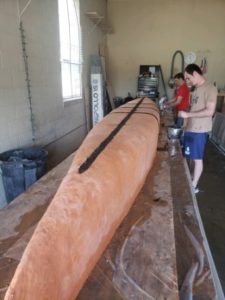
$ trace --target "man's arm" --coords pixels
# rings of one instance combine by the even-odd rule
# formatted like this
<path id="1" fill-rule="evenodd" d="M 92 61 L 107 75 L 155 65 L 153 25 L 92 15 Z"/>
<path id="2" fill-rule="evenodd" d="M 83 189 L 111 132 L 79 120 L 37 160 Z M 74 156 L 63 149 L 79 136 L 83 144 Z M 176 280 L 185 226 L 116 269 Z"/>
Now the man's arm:
<path id="1" fill-rule="evenodd" d="M 209 117 L 213 116 L 214 112 L 215 112 L 216 104 L 215 102 L 208 102 L 206 108 L 198 111 L 192 112 L 179 111 L 178 116 L 184 118 L 200 117 Z"/>
<path id="2" fill-rule="evenodd" d="M 176 106 L 181 103 L 181 102 L 183 98 L 182 96 L 178 96 L 177 98 L 174 98 L 167 102 L 166 105 L 168 107 L 172 107 Z"/>

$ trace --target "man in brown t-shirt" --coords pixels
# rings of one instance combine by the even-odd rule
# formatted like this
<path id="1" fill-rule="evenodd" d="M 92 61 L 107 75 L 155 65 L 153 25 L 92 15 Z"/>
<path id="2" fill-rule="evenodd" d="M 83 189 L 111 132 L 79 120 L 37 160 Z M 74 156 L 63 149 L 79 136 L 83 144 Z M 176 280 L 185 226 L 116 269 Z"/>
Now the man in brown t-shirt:
<path id="1" fill-rule="evenodd" d="M 197 185 L 203 170 L 203 159 L 206 142 L 208 138 L 208 134 L 212 128 L 212 117 L 215 111 L 217 98 L 217 91 L 216 87 L 206 81 L 199 66 L 195 64 L 189 64 L 185 69 L 185 78 L 188 83 L 195 87 L 194 91 L 191 98 L 191 107 L 190 112 L 185 112 L 183 111 L 179 112 L 179 116 L 187 119 L 187 124 L 184 135 L 184 154 L 187 159 L 194 161 L 194 171 L 192 181 L 193 188 L 195 193 L 199 192 Z"/>

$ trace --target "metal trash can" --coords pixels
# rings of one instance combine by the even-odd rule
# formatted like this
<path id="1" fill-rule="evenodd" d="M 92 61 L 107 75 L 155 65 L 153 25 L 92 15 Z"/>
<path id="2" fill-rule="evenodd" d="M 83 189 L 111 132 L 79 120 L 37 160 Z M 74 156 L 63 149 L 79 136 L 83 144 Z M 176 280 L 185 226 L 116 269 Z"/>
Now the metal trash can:
<path id="1" fill-rule="evenodd" d="M 47 157 L 48 153 L 46 150 L 39 148 L 33 147 L 31 148 L 17 149 L 4 152 L 0 154 L 0 166 L 2 175 L 2 179 L 5 191 L 7 203 L 9 203 L 15 198 L 23 192 L 36 181 L 47 172 Z"/>

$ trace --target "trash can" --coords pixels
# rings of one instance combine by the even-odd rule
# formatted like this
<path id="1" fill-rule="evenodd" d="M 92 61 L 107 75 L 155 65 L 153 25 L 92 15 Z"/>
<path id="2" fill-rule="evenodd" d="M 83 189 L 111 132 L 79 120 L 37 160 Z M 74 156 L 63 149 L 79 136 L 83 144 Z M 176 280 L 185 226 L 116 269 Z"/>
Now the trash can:
<path id="1" fill-rule="evenodd" d="M 32 147 L 33 148 L 16 149 L 4 152 L 0 154 L 0 166 L 2 175 L 2 179 L 5 191 L 7 203 L 9 203 L 16 197 L 26 190 L 30 186 L 42 176 L 46 173 L 47 169 L 47 158 L 48 152 L 45 150 L 40 148 Z"/>
<path id="2" fill-rule="evenodd" d="M 113 100 L 115 108 L 116 108 L 122 105 L 123 103 L 123 98 L 121 97 L 116 97 L 114 98 L 113 99 Z"/>

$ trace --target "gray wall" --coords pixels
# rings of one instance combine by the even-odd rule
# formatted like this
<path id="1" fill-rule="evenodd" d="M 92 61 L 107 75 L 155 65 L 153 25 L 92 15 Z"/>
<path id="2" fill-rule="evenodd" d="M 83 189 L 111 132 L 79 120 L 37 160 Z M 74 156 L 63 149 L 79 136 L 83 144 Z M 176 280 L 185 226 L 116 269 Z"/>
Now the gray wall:
<path id="1" fill-rule="evenodd" d="M 0 0 L 0 7 L 0 126 L 0 153 L 11 149 L 36 145 L 46 148 L 49 152 L 49 167 L 53 167 L 76 149 L 80 144 L 87 132 L 87 117 L 89 120 L 90 102 L 89 95 L 90 91 L 89 84 L 89 60 L 90 54 L 97 54 L 100 45 L 105 43 L 105 36 L 98 27 L 95 28 L 91 20 L 84 13 L 88 11 L 96 11 L 102 15 L 106 13 L 106 0 L 81 0 L 80 6 L 81 10 L 80 16 L 81 20 L 83 47 L 83 85 L 84 95 L 83 99 L 64 103 L 61 94 L 61 82 L 59 46 L 58 5 L 56 0 Z M 19 27 L 20 19 L 23 23 L 26 42 L 26 48 L 31 89 L 31 106 L 33 114 L 32 122 L 26 82 L 21 39 Z"/>
<path id="2" fill-rule="evenodd" d="M 161 64 L 163 71 L 166 84 L 170 76 L 170 70 L 173 53 L 177 50 L 181 50 L 186 54 L 191 51 L 195 52 L 197 56 L 196 63 L 200 64 L 202 59 L 206 56 L 208 63 L 208 70 L 206 77 L 212 82 L 216 81 L 218 87 L 224 87 L 225 83 L 225 45 L 224 41 L 225 29 L 225 0 L 191 0 L 187 1 L 173 0 L 108 0 L 108 14 L 109 20 L 115 33 L 108 35 L 108 68 L 110 77 L 109 79 L 115 91 L 116 96 L 126 97 L 128 90 L 134 97 L 137 91 L 137 77 L 139 73 L 139 65 L 154 65 Z M 175 61 L 175 67 L 174 74 L 181 70 L 180 57 L 178 56 Z"/>

